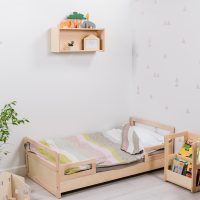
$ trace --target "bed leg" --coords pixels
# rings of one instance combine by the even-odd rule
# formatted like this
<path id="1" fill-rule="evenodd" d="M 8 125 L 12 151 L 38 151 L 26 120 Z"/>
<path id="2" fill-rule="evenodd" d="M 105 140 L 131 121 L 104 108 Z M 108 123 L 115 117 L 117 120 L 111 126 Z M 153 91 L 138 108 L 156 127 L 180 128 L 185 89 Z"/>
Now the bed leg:
<path id="1" fill-rule="evenodd" d="M 168 157 L 170 152 L 169 153 L 170 149 L 169 147 L 170 143 L 169 145 L 169 140 L 168 136 L 165 136 L 164 139 L 164 146 L 165 144 L 164 151 L 164 181 L 167 181 L 167 172 L 169 165 L 169 161 Z"/>
<path id="2" fill-rule="evenodd" d="M 61 198 L 60 185 L 60 173 L 61 175 L 60 170 L 60 154 L 58 153 L 56 153 L 56 176 L 57 188 L 57 192 L 56 196 L 59 200 Z"/>
<path id="3" fill-rule="evenodd" d="M 61 199 L 61 194 L 62 193 L 58 192 L 57 191 L 56 198 Z"/>

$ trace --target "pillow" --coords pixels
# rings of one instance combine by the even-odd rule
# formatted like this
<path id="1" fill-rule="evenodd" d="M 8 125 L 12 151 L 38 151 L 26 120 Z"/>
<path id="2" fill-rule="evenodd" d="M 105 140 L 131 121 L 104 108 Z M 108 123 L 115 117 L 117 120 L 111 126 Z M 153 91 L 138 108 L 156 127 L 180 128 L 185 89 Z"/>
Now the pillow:
<path id="1" fill-rule="evenodd" d="M 134 126 L 129 126 L 129 124 L 128 124 L 124 126 L 122 130 L 122 140 L 121 149 L 130 154 L 135 154 L 140 153 L 143 149 L 139 136 L 137 134 L 134 129 Z"/>
<path id="2" fill-rule="evenodd" d="M 110 129 L 112 130 L 105 131 L 103 134 L 104 136 L 113 142 L 118 144 L 119 145 L 123 144 L 122 143 L 122 136 L 121 138 L 122 130 L 120 129 Z"/>
<path id="3" fill-rule="evenodd" d="M 159 145 L 164 144 L 164 136 L 159 135 L 158 133 L 147 128 L 142 127 L 138 126 L 131 126 L 128 124 L 127 124 L 123 127 L 122 132 L 122 142 L 121 149 L 125 151 L 130 154 L 136 154 L 140 152 L 146 147 L 156 146 Z"/>
<path id="4" fill-rule="evenodd" d="M 138 126 L 133 126 L 133 128 L 138 136 L 139 136 L 141 142 L 143 147 L 148 147 L 155 146 L 159 145 L 164 144 L 164 136 L 163 136 L 156 132 L 147 128 L 142 127 Z"/>
<path id="5" fill-rule="evenodd" d="M 170 131 L 169 130 L 165 130 L 163 129 L 157 128 L 150 126 L 142 124 L 140 124 L 136 123 L 136 127 L 141 127 L 151 131 L 162 136 L 169 134 L 170 134 Z"/>

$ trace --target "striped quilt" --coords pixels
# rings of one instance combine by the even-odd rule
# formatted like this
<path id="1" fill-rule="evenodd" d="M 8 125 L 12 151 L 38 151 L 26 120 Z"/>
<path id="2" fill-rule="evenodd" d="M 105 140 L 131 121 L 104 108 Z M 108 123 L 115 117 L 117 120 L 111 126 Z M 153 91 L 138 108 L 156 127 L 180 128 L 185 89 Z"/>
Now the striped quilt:
<path id="1" fill-rule="evenodd" d="M 116 131 L 103 133 L 83 134 L 62 138 L 47 139 L 40 141 L 40 142 L 54 150 L 55 150 L 61 154 L 61 158 L 60 163 L 64 164 L 77 162 L 85 160 L 94 159 L 96 160 L 97 168 L 114 166 L 118 165 L 131 163 L 140 160 L 143 156 L 141 152 L 141 154 L 131 155 L 121 150 L 121 130 L 116 129 Z M 71 174 L 79 171 L 88 169 L 91 166 L 81 166 L 78 168 L 68 169 L 65 174 Z M 49 161 L 55 162 L 55 158 L 52 157 L 52 155 L 48 155 L 44 150 L 40 149 L 40 154 L 46 157 Z"/>

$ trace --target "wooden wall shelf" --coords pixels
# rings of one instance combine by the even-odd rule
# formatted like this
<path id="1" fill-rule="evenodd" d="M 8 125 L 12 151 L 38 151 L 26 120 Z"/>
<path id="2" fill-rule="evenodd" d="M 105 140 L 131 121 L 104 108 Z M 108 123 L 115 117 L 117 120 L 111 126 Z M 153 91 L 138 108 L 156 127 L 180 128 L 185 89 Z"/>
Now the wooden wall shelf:
<path id="1" fill-rule="evenodd" d="M 51 36 L 51 44 L 50 51 L 56 53 L 76 53 L 93 52 L 97 52 L 94 50 L 84 50 L 83 39 L 91 34 L 97 36 L 100 40 L 100 49 L 97 51 L 101 52 L 105 51 L 105 30 L 103 29 L 87 29 L 79 28 L 65 29 L 53 28 L 50 30 Z M 74 41 L 74 47 L 71 49 L 66 45 L 72 41 Z"/>

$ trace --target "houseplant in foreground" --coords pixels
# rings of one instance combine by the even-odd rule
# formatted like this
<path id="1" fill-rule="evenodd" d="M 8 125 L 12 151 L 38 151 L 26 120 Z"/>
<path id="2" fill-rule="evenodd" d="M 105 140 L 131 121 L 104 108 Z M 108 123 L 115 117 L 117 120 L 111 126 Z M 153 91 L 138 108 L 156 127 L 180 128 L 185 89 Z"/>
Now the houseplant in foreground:
<path id="1" fill-rule="evenodd" d="M 7 155 L 8 153 L 9 152 L 4 149 L 4 146 L 7 142 L 9 138 L 10 134 L 10 126 L 14 125 L 15 126 L 19 126 L 17 125 L 23 124 L 27 122 L 30 122 L 25 118 L 20 118 L 19 119 L 18 114 L 15 110 L 16 101 L 14 101 L 12 102 L 7 104 L 1 109 L 0 114 L 0 160 L 2 155 Z"/>

